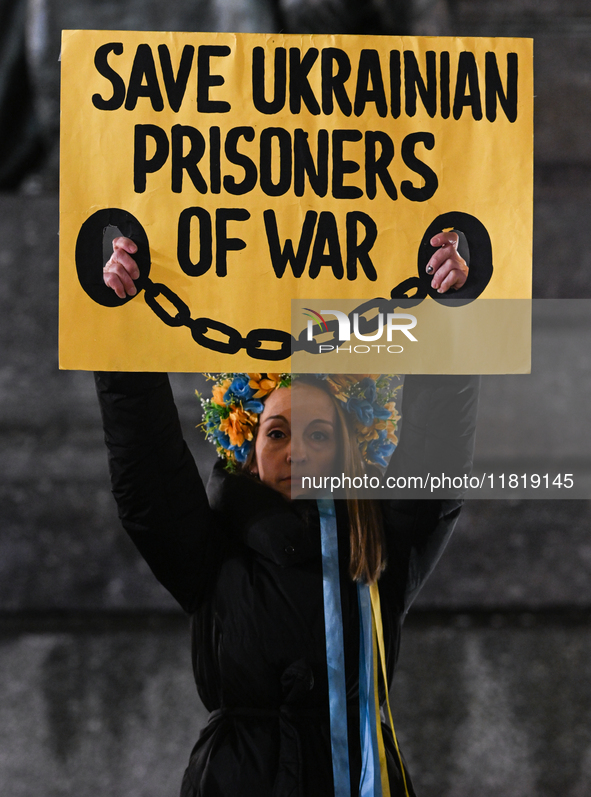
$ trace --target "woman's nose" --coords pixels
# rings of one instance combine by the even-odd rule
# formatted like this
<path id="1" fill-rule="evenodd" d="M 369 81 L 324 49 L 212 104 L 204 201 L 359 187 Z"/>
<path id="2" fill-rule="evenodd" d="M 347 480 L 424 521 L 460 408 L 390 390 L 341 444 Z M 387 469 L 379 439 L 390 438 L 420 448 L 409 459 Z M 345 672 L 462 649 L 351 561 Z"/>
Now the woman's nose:
<path id="1" fill-rule="evenodd" d="M 300 443 L 295 442 L 292 438 L 288 451 L 287 457 L 289 462 L 294 463 L 300 463 L 306 461 L 306 454 L 304 446 Z"/>

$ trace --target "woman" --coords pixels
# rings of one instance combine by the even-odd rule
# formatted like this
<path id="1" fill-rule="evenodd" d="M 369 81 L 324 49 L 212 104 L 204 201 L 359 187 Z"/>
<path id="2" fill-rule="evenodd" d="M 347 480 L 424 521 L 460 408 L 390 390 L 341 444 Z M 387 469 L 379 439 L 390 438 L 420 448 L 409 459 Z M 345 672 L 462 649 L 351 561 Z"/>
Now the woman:
<path id="1" fill-rule="evenodd" d="M 414 794 L 388 723 L 378 723 L 384 772 L 380 774 L 375 741 L 366 722 L 370 706 L 364 695 L 374 676 L 382 705 L 387 693 L 377 665 L 367 668 L 367 639 L 371 656 L 372 640 L 363 624 L 365 585 L 379 580 L 387 685 L 392 682 L 402 621 L 414 596 L 437 561 L 460 511 L 460 500 L 388 500 L 376 502 L 290 500 L 304 471 L 320 474 L 330 471 L 347 440 L 354 449 L 359 441 L 352 423 L 342 426 L 338 401 L 323 380 L 305 380 L 293 387 L 273 374 L 264 386 L 262 375 L 254 375 L 247 400 L 261 401 L 252 430 L 251 450 L 240 454 L 245 472 L 229 473 L 222 460 L 215 466 L 206 492 L 182 435 L 168 380 L 163 374 L 96 374 L 114 491 L 122 523 L 158 578 L 192 617 L 193 665 L 199 695 L 211 715 L 193 751 L 182 785 L 182 796 L 324 797 L 363 794 Z M 454 472 L 469 471 L 476 401 L 476 380 L 463 377 L 412 377 L 405 382 L 402 410 L 403 428 L 386 476 L 423 468 L 431 446 L 427 428 L 436 428 L 438 440 L 452 455 Z M 444 290 L 461 282 L 466 269 L 457 253 L 453 232 L 432 239 L 440 248 L 428 265 Z M 128 239 L 116 239 L 104 282 L 133 296 L 134 244 Z M 312 424 L 292 429 L 291 414 L 298 402 L 309 410 Z M 230 458 L 241 447 L 216 432 L 215 424 L 208 429 Z M 336 569 L 337 586 L 327 577 L 331 557 Z M 338 548 L 326 552 L 326 538 L 333 533 Z M 219 398 L 234 402 L 229 384 Z M 333 658 L 340 643 L 341 660 Z"/>

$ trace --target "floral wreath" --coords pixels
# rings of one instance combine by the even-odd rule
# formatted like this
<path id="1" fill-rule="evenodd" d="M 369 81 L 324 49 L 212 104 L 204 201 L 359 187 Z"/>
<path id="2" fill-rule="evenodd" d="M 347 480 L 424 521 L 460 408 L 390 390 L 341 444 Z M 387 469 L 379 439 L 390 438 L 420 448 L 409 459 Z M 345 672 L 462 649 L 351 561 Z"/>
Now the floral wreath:
<path id="1" fill-rule="evenodd" d="M 204 375 L 214 383 L 211 398 L 205 398 L 196 390 L 203 408 L 203 420 L 199 426 L 204 430 L 207 440 L 215 444 L 218 456 L 226 460 L 226 467 L 231 471 L 246 462 L 251 450 L 259 417 L 264 408 L 263 399 L 276 389 L 283 387 L 290 387 L 297 374 L 281 373 L 223 373 Z M 353 424 L 361 456 L 367 464 L 385 467 L 398 442 L 396 433 L 400 416 L 395 407 L 395 395 L 401 386 L 392 388 L 390 375 L 364 374 L 316 374 L 319 380 L 325 381 L 330 392 L 340 403 L 344 410 L 353 416 Z"/>

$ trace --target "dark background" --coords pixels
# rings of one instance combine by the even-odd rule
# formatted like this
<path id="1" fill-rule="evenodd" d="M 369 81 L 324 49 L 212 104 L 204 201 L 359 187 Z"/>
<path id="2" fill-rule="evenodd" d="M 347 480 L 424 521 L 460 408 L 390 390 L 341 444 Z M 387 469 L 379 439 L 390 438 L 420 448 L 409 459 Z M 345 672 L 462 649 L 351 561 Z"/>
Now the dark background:
<path id="1" fill-rule="evenodd" d="M 119 526 L 110 492 L 97 407 L 89 373 L 61 372 L 57 368 L 59 48 L 61 28 L 394 33 L 532 37 L 536 38 L 534 296 L 591 299 L 589 236 L 591 152 L 591 11 L 588 0 L 374 0 L 370 2 L 295 0 L 108 1 L 104 0 L 1 0 L 0 21 L 0 363 L 0 793 L 7 796 L 167 797 L 178 793 L 181 774 L 205 716 L 191 681 L 187 620 L 152 577 Z M 589 501 L 470 501 L 445 556 L 409 616 L 392 701 L 398 733 L 421 797 L 583 797 L 591 793 L 591 549 Z M 493 423 L 523 401 L 522 381 L 515 376 L 501 385 L 485 380 L 479 445 L 494 447 Z M 176 375 L 174 381 L 188 439 L 200 460 L 211 456 L 196 430 L 198 376 Z M 588 396 L 589 346 L 573 350 L 564 336 L 564 359 L 579 377 L 560 381 L 552 394 L 557 415 L 572 390 Z M 563 444 L 562 454 L 589 466 L 588 430 Z M 536 445 L 558 446 L 552 412 L 540 421 Z"/>

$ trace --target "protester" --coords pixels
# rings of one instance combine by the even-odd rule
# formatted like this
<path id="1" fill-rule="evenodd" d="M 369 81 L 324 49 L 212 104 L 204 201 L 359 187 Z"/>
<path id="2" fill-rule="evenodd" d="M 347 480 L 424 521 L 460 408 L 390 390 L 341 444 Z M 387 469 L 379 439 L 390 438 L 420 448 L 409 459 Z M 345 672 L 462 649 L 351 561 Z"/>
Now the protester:
<path id="1" fill-rule="evenodd" d="M 214 380 L 212 399 L 204 398 L 206 432 L 221 454 L 205 489 L 183 438 L 167 376 L 147 373 L 97 373 L 96 382 L 102 412 L 113 487 L 123 525 L 157 577 L 192 618 L 193 663 L 198 692 L 211 715 L 194 748 L 182 783 L 182 797 L 319 797 L 351 795 L 414 795 L 413 787 L 392 731 L 386 699 L 398 654 L 402 622 L 412 600 L 435 565 L 453 529 L 461 507 L 461 499 L 414 500 L 306 499 L 300 477 L 330 473 L 345 460 L 358 474 L 380 466 L 395 446 L 397 415 L 385 382 L 367 375 L 222 374 Z M 383 477 L 426 468 L 434 448 L 449 452 L 448 464 L 455 474 L 470 470 L 477 399 L 477 378 L 457 376 L 413 376 L 404 382 L 399 441 Z M 457 251 L 457 234 L 443 232 L 431 241 L 439 248 L 426 266 L 436 288 L 461 287 L 468 271 Z M 120 296 L 135 295 L 135 243 L 120 237 L 105 271 L 105 282 Z M 380 662 L 382 644 L 386 678 Z M 365 416 L 355 410 L 365 403 Z"/>

